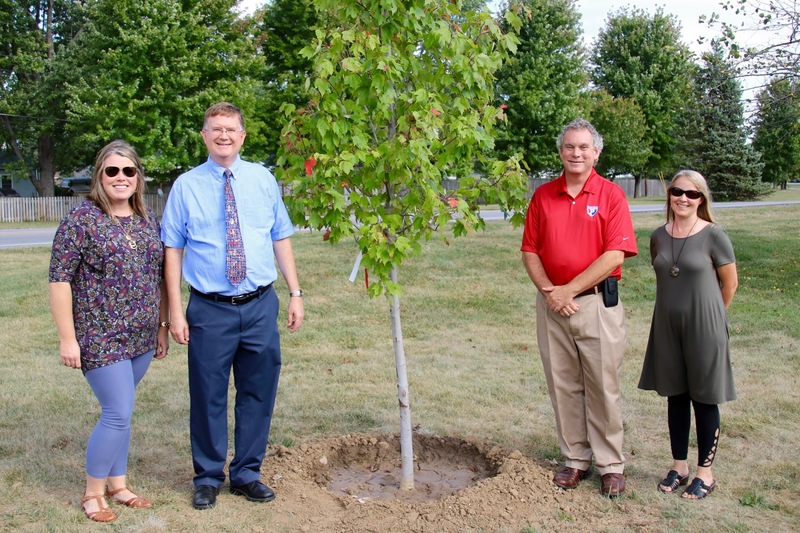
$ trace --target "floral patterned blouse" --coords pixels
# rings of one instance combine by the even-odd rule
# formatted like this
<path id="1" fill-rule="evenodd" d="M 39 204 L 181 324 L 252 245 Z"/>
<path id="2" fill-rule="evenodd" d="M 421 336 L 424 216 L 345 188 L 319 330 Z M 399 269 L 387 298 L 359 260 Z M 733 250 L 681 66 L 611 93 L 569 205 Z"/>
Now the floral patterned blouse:
<path id="1" fill-rule="evenodd" d="M 129 217 L 119 217 L 114 221 L 89 199 L 71 210 L 61 223 L 54 238 L 49 273 L 49 282 L 70 282 L 72 290 L 73 316 L 77 339 L 81 352 L 81 366 L 83 372 L 135 357 L 156 348 L 159 317 L 160 295 L 164 253 L 161 241 L 159 224 L 154 213 L 148 209 L 149 222 L 135 213 Z"/>

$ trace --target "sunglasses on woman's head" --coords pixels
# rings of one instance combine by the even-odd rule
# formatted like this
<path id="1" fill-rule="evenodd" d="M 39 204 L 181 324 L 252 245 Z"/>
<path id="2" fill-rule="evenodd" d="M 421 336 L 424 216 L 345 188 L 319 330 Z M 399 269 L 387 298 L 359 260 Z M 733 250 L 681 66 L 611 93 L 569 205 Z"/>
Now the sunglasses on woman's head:
<path id="1" fill-rule="evenodd" d="M 688 199 L 696 200 L 703 197 L 703 193 L 699 191 L 695 190 L 684 190 L 680 188 L 676 187 L 669 187 L 668 191 L 670 195 L 677 198 L 685 194 Z"/>
<path id="2" fill-rule="evenodd" d="M 106 176 L 111 177 L 115 177 L 119 173 L 120 169 L 126 177 L 132 177 L 136 176 L 137 172 L 136 167 L 124 167 L 122 168 L 114 166 L 109 166 L 104 168 L 104 172 Z"/>

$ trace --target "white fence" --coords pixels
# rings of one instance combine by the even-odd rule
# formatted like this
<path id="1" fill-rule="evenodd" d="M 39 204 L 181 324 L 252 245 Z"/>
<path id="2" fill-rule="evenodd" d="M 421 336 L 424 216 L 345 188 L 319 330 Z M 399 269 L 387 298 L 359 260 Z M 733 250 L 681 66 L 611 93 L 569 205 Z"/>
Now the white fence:
<path id="1" fill-rule="evenodd" d="M 25 197 L 21 198 L 15 197 L 11 198 L 7 197 L 0 198 L 0 222 L 52 221 L 57 222 L 62 220 L 71 208 L 83 201 L 82 197 Z M 153 194 L 144 195 L 145 205 L 152 209 L 158 216 L 162 214 L 167 197 Z"/>

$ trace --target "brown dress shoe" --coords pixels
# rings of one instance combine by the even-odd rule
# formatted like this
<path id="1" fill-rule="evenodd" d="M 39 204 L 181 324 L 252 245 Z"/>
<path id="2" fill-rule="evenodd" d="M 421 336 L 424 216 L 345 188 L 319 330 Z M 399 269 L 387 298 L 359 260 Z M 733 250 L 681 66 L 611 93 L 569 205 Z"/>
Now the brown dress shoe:
<path id="1" fill-rule="evenodd" d="M 603 475 L 602 474 L 601 494 L 608 497 L 616 497 L 625 493 L 625 478 L 623 473 L 608 473 Z"/>
<path id="2" fill-rule="evenodd" d="M 566 467 L 562 470 L 554 475 L 553 481 L 557 486 L 568 490 L 576 488 L 580 480 L 585 479 L 589 474 L 589 470 L 581 470 L 570 467 Z"/>

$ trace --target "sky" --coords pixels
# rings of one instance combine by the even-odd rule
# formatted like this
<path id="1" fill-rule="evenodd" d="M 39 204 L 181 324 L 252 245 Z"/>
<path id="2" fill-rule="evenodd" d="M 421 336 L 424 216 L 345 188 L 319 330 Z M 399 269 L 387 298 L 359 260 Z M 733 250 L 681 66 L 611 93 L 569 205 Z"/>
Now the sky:
<path id="1" fill-rule="evenodd" d="M 681 26 L 682 41 L 698 56 L 709 48 L 710 39 L 720 34 L 719 24 L 712 29 L 698 21 L 703 14 L 708 18 L 715 12 L 726 22 L 737 24 L 747 21 L 742 17 L 722 9 L 720 0 L 637 0 L 576 0 L 581 13 L 581 22 L 584 33 L 584 43 L 588 49 L 592 44 L 601 28 L 605 26 L 609 14 L 614 13 L 624 7 L 633 7 L 642 9 L 652 14 L 661 6 L 665 14 L 675 15 Z M 738 31 L 737 35 L 741 45 L 752 46 L 764 41 L 764 36 L 755 34 L 748 35 Z M 266 0 L 242 0 L 240 5 L 247 13 L 264 4 Z M 496 9 L 502 0 L 489 0 L 490 9 Z M 696 42 L 700 36 L 706 37 L 705 43 L 701 45 Z M 751 91 L 745 83 L 745 93 Z M 753 95 L 744 94 L 746 98 Z"/>
<path id="2" fill-rule="evenodd" d="M 653 14 L 660 5 L 666 14 L 672 14 L 676 16 L 681 24 L 684 43 L 690 46 L 693 51 L 699 53 L 707 49 L 707 45 L 699 46 L 696 42 L 700 36 L 712 37 L 719 34 L 719 30 L 710 31 L 707 25 L 698 22 L 700 16 L 705 14 L 708 18 L 713 12 L 719 13 L 728 22 L 740 21 L 731 13 L 723 11 L 720 4 L 721 0 L 666 0 L 661 2 L 650 0 L 576 0 L 582 15 L 582 24 L 584 31 L 584 42 L 589 47 L 599 31 L 605 24 L 609 14 L 627 6 L 641 8 Z M 251 12 L 265 3 L 265 0 L 242 0 L 240 5 L 245 12 Z M 490 7 L 494 9 L 500 4 L 500 0 L 490 0 Z"/>
<path id="3" fill-rule="evenodd" d="M 652 14 L 660 6 L 665 14 L 675 15 L 681 26 L 682 41 L 698 54 L 708 49 L 709 39 L 720 35 L 719 24 L 711 29 L 705 24 L 699 22 L 700 17 L 704 15 L 709 19 L 713 13 L 717 13 L 723 21 L 737 25 L 742 22 L 746 22 L 745 18 L 723 10 L 721 6 L 721 0 L 672 0 L 661 2 L 649 0 L 613 0 L 609 1 L 577 0 L 581 10 L 585 44 L 590 45 L 606 22 L 610 13 L 614 13 L 624 7 L 633 7 L 643 9 Z M 754 44 L 754 36 L 747 36 L 741 43 L 745 44 Z M 701 36 L 706 38 L 706 42 L 700 46 L 697 42 Z"/>

